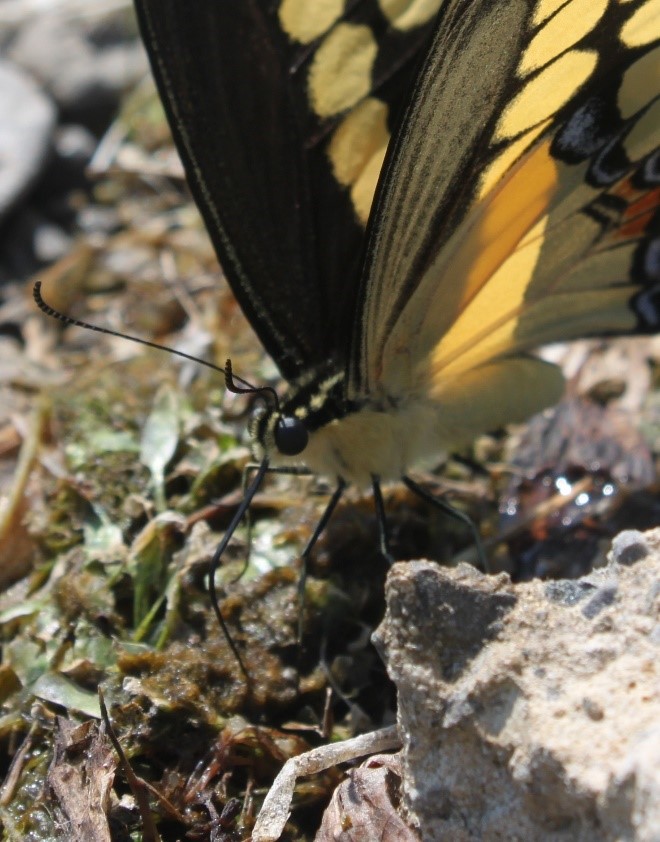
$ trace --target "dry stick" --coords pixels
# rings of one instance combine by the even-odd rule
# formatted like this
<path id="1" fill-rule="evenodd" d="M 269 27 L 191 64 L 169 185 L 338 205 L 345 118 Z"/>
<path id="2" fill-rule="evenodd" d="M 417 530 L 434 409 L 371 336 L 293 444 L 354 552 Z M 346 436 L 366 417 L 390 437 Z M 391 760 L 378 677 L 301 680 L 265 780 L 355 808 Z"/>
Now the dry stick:
<path id="1" fill-rule="evenodd" d="M 110 739 L 118 756 L 128 784 L 135 799 L 143 822 L 143 839 L 147 842 L 160 842 L 160 836 L 153 820 L 148 796 L 149 790 L 145 782 L 134 773 L 119 741 L 113 729 L 105 703 L 102 691 L 99 686 L 98 692 L 101 714 Z"/>
<path id="2" fill-rule="evenodd" d="M 38 728 L 37 724 L 33 721 L 29 731 L 12 760 L 7 775 L 0 791 L 0 806 L 5 807 L 9 805 L 13 798 L 26 762 L 29 754 L 33 746 L 34 736 Z"/>
<path id="3" fill-rule="evenodd" d="M 359 757 L 400 748 L 401 742 L 396 725 L 385 728 L 338 743 L 321 746 L 305 753 L 289 759 L 278 774 L 265 799 L 252 832 L 252 842 L 276 842 L 280 837 L 290 814 L 291 803 L 297 777 L 305 775 L 315 774 L 340 763 L 349 762 Z"/>

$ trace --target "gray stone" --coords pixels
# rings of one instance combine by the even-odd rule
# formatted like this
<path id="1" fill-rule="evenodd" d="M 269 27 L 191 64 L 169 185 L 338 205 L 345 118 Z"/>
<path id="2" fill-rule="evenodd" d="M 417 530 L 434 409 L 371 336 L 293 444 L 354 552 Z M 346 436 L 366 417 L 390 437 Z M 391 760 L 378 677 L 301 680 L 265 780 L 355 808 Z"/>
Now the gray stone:
<path id="1" fill-rule="evenodd" d="M 27 193 L 41 173 L 46 163 L 56 121 L 56 110 L 53 103 L 40 89 L 30 76 L 10 63 L 0 61 L 0 221 L 4 219 L 13 208 Z"/>
<path id="2" fill-rule="evenodd" d="M 644 534 L 636 530 L 626 530 L 615 537 L 612 543 L 612 547 L 610 557 L 610 561 L 620 564 L 627 565 L 633 564 L 645 558 L 649 553 L 650 549 L 648 545 Z"/>
<path id="3" fill-rule="evenodd" d="M 127 33 L 116 33 L 112 41 L 104 41 L 100 34 L 104 25 L 109 26 L 108 22 L 92 16 L 73 16 L 53 10 L 28 20 L 21 26 L 7 51 L 12 60 L 30 71 L 51 95 L 63 112 L 87 124 L 86 113 L 95 117 L 100 110 L 116 108 L 120 94 L 136 83 L 146 71 L 147 65 L 143 49 L 137 38 L 137 32 L 130 41 Z"/>
<path id="4" fill-rule="evenodd" d="M 65 231 L 60 227 L 51 223 L 43 223 L 35 228 L 33 236 L 34 253 L 38 260 L 44 263 L 52 262 L 61 258 L 69 252 L 73 246 L 73 238 L 67 235 Z"/>
<path id="5" fill-rule="evenodd" d="M 504 574 L 491 579 L 464 565 L 448 570 L 426 561 L 394 565 L 387 583 L 387 614 L 375 637 L 399 692 L 399 726 L 403 743 L 405 802 L 424 840 L 524 840 L 528 842 L 605 842 L 617 840 L 660 841 L 660 663 L 658 648 L 660 610 L 660 529 L 615 540 L 608 567 L 572 583 L 531 582 L 513 585 Z M 626 548 L 643 544 L 646 551 L 635 564 Z"/>

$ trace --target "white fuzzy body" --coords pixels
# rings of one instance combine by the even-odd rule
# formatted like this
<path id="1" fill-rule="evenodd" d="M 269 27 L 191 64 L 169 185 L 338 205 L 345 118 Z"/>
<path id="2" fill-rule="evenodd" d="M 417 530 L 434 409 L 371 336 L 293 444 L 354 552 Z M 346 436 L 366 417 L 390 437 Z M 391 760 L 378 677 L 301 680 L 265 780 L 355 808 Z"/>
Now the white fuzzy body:
<path id="1" fill-rule="evenodd" d="M 347 481 L 364 487 L 369 486 L 373 475 L 379 476 L 383 481 L 398 479 L 421 460 L 436 455 L 443 450 L 443 437 L 439 429 L 437 408 L 415 404 L 388 413 L 377 411 L 364 410 L 333 422 L 310 434 L 310 441 L 302 457 L 306 466 L 316 472 L 329 476 L 340 476 Z"/>
<path id="2" fill-rule="evenodd" d="M 445 411 L 436 403 L 410 400 L 401 407 L 384 412 L 366 408 L 331 422 L 310 434 L 309 442 L 304 452 L 298 457 L 285 457 L 278 455 L 272 460 L 274 464 L 303 465 L 314 472 L 330 477 L 341 477 L 346 481 L 364 487 L 370 486 L 374 475 L 385 481 L 398 480 L 412 468 L 433 459 L 437 460 L 447 450 L 470 440 L 475 434 L 461 415 Z"/>
<path id="3" fill-rule="evenodd" d="M 273 464 L 303 465 L 315 472 L 331 477 L 339 477 L 363 487 L 369 486 L 374 475 L 385 481 L 398 480 L 411 469 L 470 442 L 479 434 L 510 422 L 521 421 L 559 399 L 563 389 L 563 377 L 558 368 L 534 358 L 512 358 L 487 365 L 463 375 L 459 381 L 451 381 L 426 390 L 426 396 L 422 398 L 418 392 L 397 400 L 397 406 L 390 406 L 387 411 L 365 405 L 360 409 L 310 432 L 308 445 L 299 457 L 284 457 L 271 450 L 270 454 Z"/>

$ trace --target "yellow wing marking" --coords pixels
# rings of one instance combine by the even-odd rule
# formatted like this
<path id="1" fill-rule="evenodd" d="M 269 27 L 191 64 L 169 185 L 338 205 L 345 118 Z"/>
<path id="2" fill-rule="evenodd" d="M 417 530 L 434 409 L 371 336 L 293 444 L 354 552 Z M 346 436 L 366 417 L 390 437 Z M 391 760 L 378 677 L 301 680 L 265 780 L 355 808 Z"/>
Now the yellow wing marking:
<path id="1" fill-rule="evenodd" d="M 366 226 L 370 212 L 376 187 L 387 149 L 383 147 L 380 151 L 376 152 L 367 163 L 364 170 L 351 188 L 351 198 L 355 212 L 360 222 Z"/>
<path id="2" fill-rule="evenodd" d="M 603 238 L 600 223 L 587 214 L 565 214 L 567 204 L 561 198 L 579 178 L 580 169 L 558 165 L 556 201 L 549 204 L 548 211 L 520 241 L 485 281 L 432 352 L 429 361 L 420 365 L 417 376 L 430 379 L 432 393 L 441 389 L 445 378 L 452 379 L 499 356 L 515 354 L 559 338 L 570 339 L 594 332 L 626 332 L 634 329 L 637 318 L 629 306 L 630 299 L 640 288 L 627 280 L 637 242 L 660 202 L 660 190 L 651 193 L 635 189 L 626 177 L 608 192 L 625 200 L 629 207 L 617 226 Z M 489 212 L 497 213 L 498 204 L 506 205 L 517 197 L 512 180 L 499 191 L 498 202 L 490 203 Z M 484 217 L 479 224 L 482 238 L 488 242 L 491 235 Z M 517 175 L 535 178 L 525 163 Z M 567 203 L 577 211 L 574 200 Z"/>
<path id="3" fill-rule="evenodd" d="M 631 17 L 622 28 L 620 37 L 623 44 L 629 47 L 639 47 L 652 42 L 660 38 L 660 0 L 647 0 Z"/>
<path id="4" fill-rule="evenodd" d="M 511 168 L 505 187 L 501 190 L 495 191 L 489 201 L 485 202 L 473 217 L 474 222 L 468 235 L 461 244 L 460 254 L 456 255 L 451 265 L 452 274 L 465 280 L 459 285 L 464 290 L 458 307 L 461 312 L 487 282 L 491 286 L 494 272 L 513 251 L 526 233 L 546 212 L 550 199 L 557 187 L 557 164 L 549 154 L 550 142 L 546 140 L 533 150 L 522 166 Z M 509 280 L 507 284 L 507 298 L 525 294 L 525 284 L 516 292 Z"/>
<path id="5" fill-rule="evenodd" d="M 505 146 L 504 150 L 500 153 L 483 173 L 480 178 L 478 193 L 478 198 L 482 198 L 493 189 L 502 176 L 509 171 L 514 164 L 551 123 L 551 119 L 547 119 L 527 132 L 515 141 Z"/>
<path id="6" fill-rule="evenodd" d="M 430 56 L 434 64 L 424 78 L 408 116 L 409 145 L 396 151 L 383 195 L 390 206 L 373 235 L 359 370 L 354 377 L 356 394 L 438 396 L 448 382 L 495 359 L 519 355 L 543 343 L 595 333 L 630 332 L 638 322 L 630 300 L 641 288 L 630 280 L 634 258 L 657 201 L 632 178 L 634 165 L 659 145 L 658 61 L 643 55 L 625 71 L 618 92 L 612 83 L 622 54 L 609 55 L 581 47 L 589 33 L 616 39 L 616 10 L 600 0 L 545 0 L 533 9 L 512 3 L 479 6 L 472 16 L 461 3 L 450 7 L 449 23 L 457 29 L 469 19 L 469 48 L 455 53 L 453 38 L 438 39 Z M 607 110 L 618 97 L 622 115 L 632 124 L 616 142 L 625 147 L 630 164 L 629 175 L 606 190 L 601 182 L 616 164 L 626 169 L 625 158 L 603 148 L 603 161 L 590 160 L 595 145 L 604 144 L 609 120 Z M 489 62 L 512 31 L 517 32 L 519 45 L 533 12 L 535 24 L 528 53 L 509 50 L 509 64 L 490 67 Z M 640 9 L 660 8 L 660 0 L 629 8 L 628 38 L 643 42 L 635 27 L 652 24 L 656 14 L 640 16 Z M 461 91 L 471 84 L 466 105 L 446 122 L 441 118 L 451 102 L 463 103 Z M 557 113 L 571 102 L 576 108 L 563 136 Z M 447 213 L 435 247 L 425 237 L 431 224 L 440 224 Z M 493 135 L 486 121 L 478 122 L 482 114 L 497 117 Z M 574 154 L 585 159 L 568 165 L 561 156 Z M 488 107 L 490 102 L 506 102 L 502 113 Z M 478 163 L 466 177 L 465 160 Z M 606 112 L 600 112 L 600 99 L 606 100 Z M 593 107 L 587 98 L 593 85 Z"/>
<path id="7" fill-rule="evenodd" d="M 493 354 L 487 349 L 493 344 L 499 347 L 504 343 L 508 346 L 512 345 L 512 336 L 516 326 L 511 316 L 520 312 L 525 302 L 529 283 L 540 255 L 543 243 L 542 238 L 537 238 L 523 248 L 517 250 L 494 272 L 436 347 L 432 356 L 432 369 L 435 375 L 444 369 L 450 369 L 453 362 L 460 360 L 461 367 L 469 368 L 489 358 L 482 356 L 485 344 L 487 354 L 492 358 Z"/>
<path id="8" fill-rule="evenodd" d="M 352 201 L 358 217 L 362 223 L 366 224 L 372 203 L 376 185 L 390 136 L 387 124 L 389 106 L 375 98 L 371 97 L 366 99 L 348 114 L 334 131 L 328 149 L 328 153 L 335 177 L 340 184 L 350 188 Z"/>
<path id="9" fill-rule="evenodd" d="M 536 7 L 533 13 L 532 24 L 535 26 L 542 23 L 550 17 L 567 2 L 565 0 L 541 0 Z"/>
<path id="10" fill-rule="evenodd" d="M 529 348 L 555 341 L 559 338 L 572 339 L 592 333 L 625 332 L 634 329 L 636 320 L 627 303 L 638 288 L 631 285 L 603 290 L 592 290 L 584 292 L 552 295 L 551 299 L 507 311 L 496 324 L 492 322 L 475 337 L 466 338 L 464 346 L 456 349 L 452 358 L 431 361 L 432 394 L 441 388 L 443 379 L 461 377 L 465 372 L 500 357 L 517 354 Z"/>
<path id="11" fill-rule="evenodd" d="M 636 320 L 628 301 L 640 289 L 628 281 L 633 252 L 660 198 L 633 188 L 628 178 L 613 186 L 611 193 L 629 202 L 629 211 L 605 238 L 600 222 L 580 210 L 601 193 L 583 183 L 586 164 L 572 167 L 562 164 L 550 156 L 550 140 L 539 144 L 509 172 L 491 195 L 485 197 L 443 250 L 437 272 L 430 268 L 386 343 L 381 374 L 383 382 L 396 386 L 412 379 L 416 384 L 429 383 L 432 396 L 437 396 L 447 378 L 452 379 L 499 356 L 518 354 L 546 342 L 574 338 L 597 331 L 601 333 L 631 331 Z"/>
<path id="12" fill-rule="evenodd" d="M 504 301 L 515 306 L 524 296 L 527 281 L 538 256 L 539 246 L 535 244 L 521 255 L 520 260 L 527 264 L 527 272 L 519 276 L 508 273 L 493 283 L 493 275 L 507 258 L 512 254 L 523 237 L 546 213 L 550 199 L 557 189 L 557 164 L 549 153 L 549 140 L 530 152 L 524 162 L 515 166 L 497 189 L 477 206 L 426 270 L 422 282 L 404 308 L 386 341 L 383 352 L 382 380 L 394 394 L 411 379 L 413 362 L 424 360 L 436 350 L 440 358 L 454 354 L 454 348 L 463 347 L 464 338 L 491 321 L 494 313 L 502 312 L 502 306 L 492 303 L 492 292 L 499 288 Z M 471 307 L 484 285 L 489 286 L 486 295 L 490 300 L 484 309 Z M 437 348 L 438 338 L 445 336 Z"/>
<path id="13" fill-rule="evenodd" d="M 345 111 L 370 93 L 372 82 L 372 68 L 378 52 L 378 46 L 370 28 L 366 26 L 344 23 L 337 25 L 321 44 L 315 54 L 309 73 L 309 86 L 310 100 L 315 113 L 321 117 L 329 117 Z"/>
<path id="14" fill-rule="evenodd" d="M 378 0 L 381 10 L 392 26 L 401 31 L 405 31 L 428 22 L 438 11 L 444 0 Z"/>
<path id="15" fill-rule="evenodd" d="M 507 107 L 499 121 L 495 134 L 495 141 L 511 138 L 550 117 L 570 99 L 576 91 L 591 75 L 597 63 L 598 56 L 594 51 L 574 50 L 559 57 L 536 76 L 531 79 Z"/>
<path id="16" fill-rule="evenodd" d="M 316 0 L 312 2 L 308 0 L 283 0 L 279 9 L 280 25 L 290 38 L 303 44 L 308 44 L 315 40 L 332 27 L 341 16 L 344 10 L 344 0 Z"/>
<path id="17" fill-rule="evenodd" d="M 574 0 L 568 3 L 538 31 L 523 54 L 519 67 L 519 75 L 524 75 L 547 64 L 555 57 L 572 47 L 598 24 L 608 4 L 608 0 Z"/>

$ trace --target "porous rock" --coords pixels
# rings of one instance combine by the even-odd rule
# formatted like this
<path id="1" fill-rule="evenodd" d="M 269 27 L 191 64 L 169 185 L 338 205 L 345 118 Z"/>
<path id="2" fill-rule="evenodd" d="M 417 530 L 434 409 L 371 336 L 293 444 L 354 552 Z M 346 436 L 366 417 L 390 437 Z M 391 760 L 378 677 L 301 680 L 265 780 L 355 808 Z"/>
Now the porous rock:
<path id="1" fill-rule="evenodd" d="M 387 614 L 375 637 L 399 693 L 399 726 L 403 744 L 405 804 L 424 840 L 499 840 L 604 842 L 610 840 L 659 841 L 660 833 L 660 531 L 625 533 L 614 540 L 608 566 L 577 580 L 512 584 L 505 574 L 488 578 L 465 564 L 449 570 L 425 561 L 394 565 L 387 588 Z"/>

